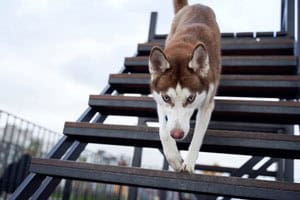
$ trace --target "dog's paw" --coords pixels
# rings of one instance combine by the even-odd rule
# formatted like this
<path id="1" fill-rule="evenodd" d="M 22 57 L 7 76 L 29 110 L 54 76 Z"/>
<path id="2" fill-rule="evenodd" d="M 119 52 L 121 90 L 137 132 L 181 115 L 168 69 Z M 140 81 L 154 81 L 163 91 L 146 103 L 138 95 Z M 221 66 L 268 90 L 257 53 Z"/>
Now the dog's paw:
<path id="1" fill-rule="evenodd" d="M 181 170 L 179 171 L 184 172 L 193 173 L 194 171 L 196 161 L 198 156 L 198 152 L 194 151 L 189 151 L 188 154 L 181 167 Z"/>
<path id="2" fill-rule="evenodd" d="M 181 154 L 176 154 L 172 153 L 170 156 L 170 154 L 166 157 L 169 164 L 175 171 L 179 172 L 181 169 L 182 164 L 183 160 L 180 155 Z"/>
<path id="3" fill-rule="evenodd" d="M 192 174 L 194 171 L 194 165 L 188 164 L 184 162 L 181 167 L 180 172 L 186 172 Z"/>

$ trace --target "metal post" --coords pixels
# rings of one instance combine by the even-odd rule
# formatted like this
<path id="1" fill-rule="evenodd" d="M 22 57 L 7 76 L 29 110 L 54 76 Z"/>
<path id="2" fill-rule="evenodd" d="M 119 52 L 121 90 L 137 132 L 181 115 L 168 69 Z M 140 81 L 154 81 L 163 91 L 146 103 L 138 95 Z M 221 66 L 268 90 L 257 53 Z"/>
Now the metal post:
<path id="1" fill-rule="evenodd" d="M 122 192 L 123 186 L 121 185 L 119 185 L 118 196 L 118 200 L 121 200 L 122 198 Z"/>
<path id="2" fill-rule="evenodd" d="M 280 31 L 284 32 L 286 28 L 286 22 L 285 18 L 286 12 L 285 13 L 286 9 L 285 8 L 286 4 L 286 0 L 281 0 L 281 19 L 280 17 L 281 23 L 281 27 Z"/>
<path id="3" fill-rule="evenodd" d="M 284 166 L 284 179 L 285 181 L 294 182 L 294 160 L 290 159 L 285 159 Z M 291 125 L 287 128 L 287 135 L 294 135 L 294 127 L 295 126 Z"/>
<path id="4" fill-rule="evenodd" d="M 160 190 L 159 192 L 160 200 L 165 200 L 167 197 L 167 191 L 165 190 Z M 169 166 L 169 165 L 165 157 L 164 156 L 163 165 L 163 170 L 168 170 Z"/>
<path id="5" fill-rule="evenodd" d="M 135 167 L 141 167 L 142 155 L 142 151 L 143 149 L 139 147 L 135 147 L 134 149 L 134 153 L 132 162 L 132 166 Z M 138 194 L 138 188 L 136 187 L 130 187 L 129 190 L 128 196 L 128 200 L 137 200 Z M 141 119 L 143 118 L 139 118 L 138 121 L 138 125 L 140 125 L 144 124 L 144 120 Z"/>
<path id="6" fill-rule="evenodd" d="M 132 164 L 132 166 L 136 167 L 140 167 L 141 165 L 142 152 L 142 148 L 135 147 L 134 150 L 134 154 Z M 138 192 L 138 188 L 136 187 L 130 187 L 129 189 L 128 200 L 136 200 L 137 198 Z"/>
<path id="7" fill-rule="evenodd" d="M 291 159 L 278 159 L 277 166 L 276 174 L 277 173 L 276 179 L 281 181 L 285 181 L 292 182 L 294 181 L 294 161 Z M 285 131 L 284 133 L 288 135 L 293 135 L 294 133 L 294 126 L 292 125 L 288 125 L 290 126 L 286 126 L 284 131 Z"/>
<path id="8" fill-rule="evenodd" d="M 15 116 L 12 116 L 13 120 L 13 122 L 11 126 L 9 123 L 9 119 L 10 115 L 8 115 L 8 120 L 5 126 L 4 131 L 4 137 L 8 136 L 8 141 L 4 141 L 7 143 L 7 148 L 8 152 L 6 155 L 5 153 L 4 162 L 3 166 L 5 167 L 9 164 L 8 161 L 9 154 L 10 154 L 13 142 L 13 137 L 15 129 L 16 121 L 17 120 Z"/>
<path id="9" fill-rule="evenodd" d="M 297 74 L 300 74 L 300 27 L 299 29 L 300 25 L 300 13 L 299 15 L 300 9 L 300 5 L 299 1 L 296 1 L 297 6 L 295 7 L 297 8 L 296 15 L 295 14 L 297 21 L 297 34 L 295 49 L 295 55 L 298 56 L 298 67 Z M 300 88 L 298 91 L 298 100 L 300 97 Z"/>
<path id="10" fill-rule="evenodd" d="M 281 7 L 281 31 L 286 32 L 287 32 L 288 36 L 289 37 L 293 39 L 295 38 L 295 1 L 293 0 L 282 0 Z"/>
<path id="11" fill-rule="evenodd" d="M 295 0 L 288 0 L 287 3 L 288 3 L 287 7 L 288 11 L 287 16 L 288 23 L 287 24 L 287 31 L 290 38 L 294 39 L 295 37 Z"/>
<path id="12" fill-rule="evenodd" d="M 281 23 L 281 27 L 282 31 L 287 31 L 289 37 L 293 39 L 295 39 L 294 54 L 296 56 L 298 56 L 298 65 L 297 74 L 300 74 L 300 61 L 299 57 L 300 53 L 299 40 L 299 1 L 289 0 L 282 0 L 281 17 L 282 21 Z M 294 180 L 294 161 L 290 159 L 282 159 L 278 161 L 277 168 L 277 179 L 279 180 L 283 180 L 293 182 Z M 286 130 L 286 134 L 293 135 L 294 133 L 294 126 L 290 125 L 292 126 L 287 127 Z M 295 19 L 297 19 L 297 38 L 295 38 Z M 296 2 L 297 4 L 297 11 L 295 14 Z M 298 99 L 300 95 L 300 90 L 298 90 Z"/>
<path id="13" fill-rule="evenodd" d="M 63 192 L 63 200 L 69 200 L 71 195 L 72 185 L 72 181 L 68 179 L 67 181 L 66 179 L 65 186 Z"/>
<path id="14" fill-rule="evenodd" d="M 157 18 L 158 14 L 157 12 L 151 12 L 150 24 L 149 28 L 148 37 L 148 42 L 152 41 L 153 37 L 154 38 L 156 31 Z"/>

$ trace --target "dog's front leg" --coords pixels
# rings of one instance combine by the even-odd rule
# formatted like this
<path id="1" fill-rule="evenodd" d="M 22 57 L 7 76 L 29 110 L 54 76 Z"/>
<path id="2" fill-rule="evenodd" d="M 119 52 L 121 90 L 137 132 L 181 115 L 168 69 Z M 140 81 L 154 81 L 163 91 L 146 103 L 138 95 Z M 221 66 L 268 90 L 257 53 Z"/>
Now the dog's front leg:
<path id="1" fill-rule="evenodd" d="M 160 138 L 162 143 L 163 149 L 164 154 L 170 166 L 176 171 L 181 171 L 182 161 L 183 161 L 178 150 L 176 143 L 176 141 L 169 136 L 166 136 L 167 132 L 162 128 L 160 128 Z"/>
<path id="2" fill-rule="evenodd" d="M 158 114 L 160 127 L 159 129 L 160 141 L 161 139 L 164 154 L 169 164 L 175 171 L 179 171 L 181 170 L 181 166 L 183 161 L 178 150 L 176 143 L 176 141 L 172 138 L 171 137 L 166 128 L 166 124 L 165 113 L 158 107 Z"/>
<path id="3" fill-rule="evenodd" d="M 204 136 L 206 132 L 211 116 L 211 114 L 214 108 L 214 101 L 213 101 L 208 104 L 208 105 L 203 107 L 201 111 L 198 111 L 196 119 L 196 123 L 192 140 L 188 151 L 187 156 L 182 166 L 182 167 L 181 171 L 185 171 L 191 173 L 193 173 L 196 161 L 198 157 L 199 151 L 203 141 Z"/>

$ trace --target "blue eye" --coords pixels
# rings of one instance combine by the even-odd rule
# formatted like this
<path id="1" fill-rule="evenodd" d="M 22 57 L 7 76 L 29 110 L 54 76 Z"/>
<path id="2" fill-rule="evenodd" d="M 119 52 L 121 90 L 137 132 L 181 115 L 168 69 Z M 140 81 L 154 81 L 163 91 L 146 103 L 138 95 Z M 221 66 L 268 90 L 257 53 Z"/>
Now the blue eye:
<path id="1" fill-rule="evenodd" d="M 169 103 L 171 99 L 168 95 L 162 95 L 162 99 L 167 103 Z"/>
<path id="2" fill-rule="evenodd" d="M 187 102 L 190 103 L 194 102 L 196 96 L 197 95 L 193 94 L 191 95 L 187 98 Z"/>

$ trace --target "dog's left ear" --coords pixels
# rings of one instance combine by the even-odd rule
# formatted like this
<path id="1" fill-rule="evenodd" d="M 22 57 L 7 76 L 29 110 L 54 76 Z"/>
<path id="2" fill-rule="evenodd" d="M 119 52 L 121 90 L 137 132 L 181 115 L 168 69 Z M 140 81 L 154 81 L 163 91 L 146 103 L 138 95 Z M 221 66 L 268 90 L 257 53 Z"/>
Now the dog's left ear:
<path id="1" fill-rule="evenodd" d="M 190 61 L 188 65 L 188 67 L 192 69 L 198 74 L 203 77 L 206 77 L 208 73 L 209 69 L 209 59 L 207 51 L 204 44 L 202 43 L 198 43 L 200 44 L 197 44 L 193 51 L 191 60 Z"/>

